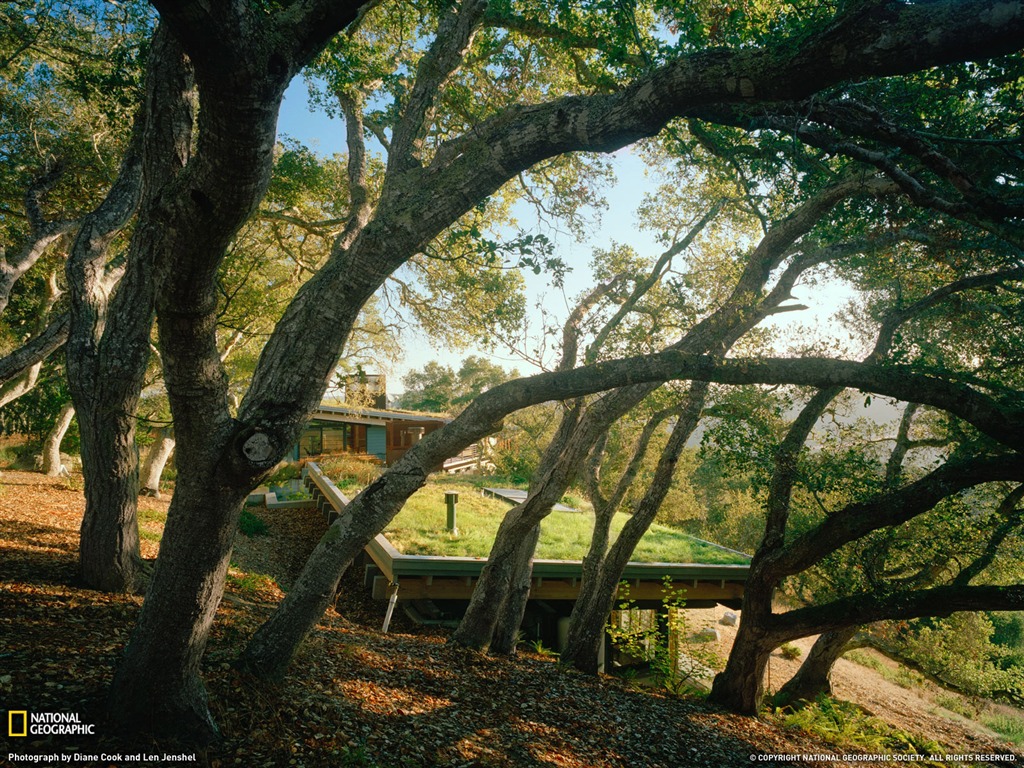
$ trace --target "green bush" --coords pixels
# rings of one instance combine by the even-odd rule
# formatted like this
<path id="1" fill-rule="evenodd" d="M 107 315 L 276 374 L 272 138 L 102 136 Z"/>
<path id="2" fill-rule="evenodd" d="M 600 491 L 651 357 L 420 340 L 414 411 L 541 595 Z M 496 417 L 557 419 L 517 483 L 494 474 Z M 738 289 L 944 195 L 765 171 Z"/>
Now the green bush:
<path id="1" fill-rule="evenodd" d="M 284 485 L 290 480 L 299 478 L 301 474 L 301 470 L 298 462 L 282 462 L 267 479 L 267 485 Z"/>
<path id="2" fill-rule="evenodd" d="M 779 649 L 781 656 L 787 660 L 794 661 L 800 658 L 802 654 L 801 649 L 791 643 L 784 643 Z"/>
<path id="3" fill-rule="evenodd" d="M 560 500 L 560 503 L 572 509 L 579 509 L 583 506 L 584 502 L 582 498 L 576 495 L 567 492 Z"/>
<path id="4" fill-rule="evenodd" d="M 1020 744 L 1024 743 L 1024 718 L 1005 713 L 996 713 L 981 716 L 982 724 L 995 731 L 1012 743 L 1016 744 Z"/>
<path id="5" fill-rule="evenodd" d="M 537 468 L 540 456 L 535 446 L 531 445 L 528 440 L 521 436 L 517 439 L 508 441 L 493 452 L 492 457 L 496 473 L 505 477 L 513 484 L 519 484 L 528 483 Z"/>
<path id="6" fill-rule="evenodd" d="M 720 667 L 721 662 L 716 653 L 702 644 L 686 641 L 690 634 L 684 609 L 683 590 L 674 588 L 670 576 L 663 579 L 662 610 L 641 612 L 636 607 L 636 602 L 628 597 L 628 582 L 622 582 L 619 591 L 622 601 L 607 631 L 615 647 L 625 654 L 648 664 L 655 684 L 676 695 L 698 693 L 697 680 L 702 674 Z"/>
<path id="7" fill-rule="evenodd" d="M 41 445 L 36 442 L 26 442 L 24 443 L 7 445 L 0 449 L 0 469 L 19 470 L 31 471 L 35 469 L 35 457 L 41 452 Z"/>
<path id="8" fill-rule="evenodd" d="M 1003 664 L 1007 655 L 1014 653 L 1005 646 L 993 643 L 994 628 L 991 620 L 983 613 L 956 613 L 946 618 L 915 621 L 900 639 L 900 651 L 926 671 L 957 690 L 972 696 L 1007 698 L 1016 701 L 1024 701 L 1024 671 L 1019 666 Z"/>
<path id="9" fill-rule="evenodd" d="M 1024 651 L 1024 612 L 1014 611 L 1012 612 L 996 612 L 985 614 L 993 627 L 990 641 L 995 644 L 1019 653 Z"/>
<path id="10" fill-rule="evenodd" d="M 277 585 L 274 578 L 265 574 L 244 572 L 234 573 L 229 572 L 226 577 L 226 584 L 235 591 L 252 596 L 256 595 L 261 591 L 275 588 Z"/>
<path id="11" fill-rule="evenodd" d="M 895 752 L 923 755 L 938 754 L 946 751 L 937 742 L 891 727 L 882 720 L 867 713 L 857 705 L 821 696 L 812 704 L 794 711 L 786 709 L 777 711 L 785 727 L 800 729 L 839 746 L 880 754 Z M 923 762 L 924 765 L 937 765 L 931 762 Z"/>
<path id="12" fill-rule="evenodd" d="M 269 529 L 267 525 L 264 521 L 248 510 L 243 510 L 238 525 L 240 532 L 249 537 L 262 536 L 269 534 Z"/>

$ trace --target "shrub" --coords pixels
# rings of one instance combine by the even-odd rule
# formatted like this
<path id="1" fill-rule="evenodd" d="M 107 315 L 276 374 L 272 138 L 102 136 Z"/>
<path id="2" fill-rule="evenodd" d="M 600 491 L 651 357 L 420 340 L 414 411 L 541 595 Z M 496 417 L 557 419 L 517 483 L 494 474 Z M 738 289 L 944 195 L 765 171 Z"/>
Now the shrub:
<path id="1" fill-rule="evenodd" d="M 779 649 L 781 656 L 787 660 L 794 661 L 800 658 L 802 654 L 802 650 L 791 643 L 784 643 Z"/>
<path id="2" fill-rule="evenodd" d="M 248 510 L 243 510 L 239 519 L 239 531 L 248 537 L 263 536 L 269 534 L 269 529 L 267 525 L 264 521 Z"/>
<path id="3" fill-rule="evenodd" d="M 271 590 L 277 587 L 275 579 L 265 574 L 235 571 L 230 571 L 226 576 L 226 583 L 233 591 L 255 597 L 262 591 Z"/>
<path id="4" fill-rule="evenodd" d="M 366 487 L 381 474 L 381 463 L 374 457 L 349 454 L 337 454 L 317 458 L 316 462 L 326 476 L 330 478 L 343 490 Z"/>
<path id="5" fill-rule="evenodd" d="M 1019 744 L 1024 743 L 1024 720 L 1020 717 L 1005 713 L 984 714 L 981 718 L 982 724 L 995 731 L 1012 743 Z"/>
<path id="6" fill-rule="evenodd" d="M 290 480 L 299 478 L 301 474 L 300 465 L 296 462 L 285 461 L 280 463 L 266 481 L 268 485 L 284 485 Z"/>
<path id="7" fill-rule="evenodd" d="M 900 651 L 927 671 L 955 689 L 972 696 L 999 696 L 1019 701 L 1024 697 L 1024 671 L 1015 666 L 1002 664 L 1003 657 L 1014 652 L 1005 646 L 994 644 L 991 640 L 994 633 L 993 623 L 982 613 L 956 613 L 943 619 L 920 620 L 911 623 L 909 631 L 899 638 Z"/>
<path id="8" fill-rule="evenodd" d="M 539 452 L 531 442 L 523 436 L 517 436 L 517 438 L 507 441 L 493 451 L 491 458 L 495 466 L 496 473 L 507 478 L 512 484 L 519 484 L 528 483 L 539 463 Z"/>
<path id="9" fill-rule="evenodd" d="M 856 704 L 833 699 L 826 696 L 820 696 L 814 703 L 794 711 L 786 709 L 777 711 L 785 727 L 801 729 L 839 746 L 880 754 L 896 752 L 923 755 L 940 754 L 946 751 L 937 742 L 891 727 L 879 718 L 870 715 Z M 925 765 L 937 765 L 931 762 L 924 762 Z"/>
<path id="10" fill-rule="evenodd" d="M 560 500 L 560 503 L 572 509 L 579 509 L 583 506 L 584 502 L 582 498 L 576 495 L 567 492 Z"/>
<path id="11" fill-rule="evenodd" d="M 642 612 L 636 608 L 636 602 L 628 597 L 628 582 L 622 582 L 619 592 L 623 599 L 619 606 L 619 612 L 608 629 L 612 642 L 620 651 L 648 664 L 654 683 L 675 695 L 698 692 L 696 684 L 700 677 L 721 666 L 721 661 L 715 652 L 700 644 L 685 640 L 691 635 L 684 610 L 683 590 L 674 588 L 670 577 L 666 576 L 663 581 L 662 610 L 657 612 Z"/>

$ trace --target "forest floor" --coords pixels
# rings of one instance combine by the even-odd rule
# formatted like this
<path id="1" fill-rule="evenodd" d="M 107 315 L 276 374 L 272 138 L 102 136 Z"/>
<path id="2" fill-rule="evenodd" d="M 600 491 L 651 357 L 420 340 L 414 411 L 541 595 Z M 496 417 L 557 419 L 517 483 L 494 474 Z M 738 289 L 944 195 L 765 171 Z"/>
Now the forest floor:
<path id="1" fill-rule="evenodd" d="M 0 717 L 9 711 L 76 713 L 82 723 L 95 724 L 95 735 L 11 738 L 1 723 L 0 765 L 25 765 L 34 756 L 72 765 L 123 765 L 294 766 L 555 766 L 585 768 L 611 766 L 735 766 L 777 761 L 800 765 L 863 765 L 842 755 L 870 751 L 847 742 L 832 743 L 786 724 L 779 714 L 750 718 L 721 712 L 698 698 L 674 698 L 610 677 L 596 678 L 562 670 L 549 657 L 525 652 L 512 659 L 498 659 L 450 647 L 442 631 L 415 627 L 398 615 L 389 635 L 379 633 L 384 606 L 368 599 L 357 578 L 347 579 L 337 611 L 329 611 L 279 686 L 267 686 L 241 674 L 231 666 L 246 638 L 271 611 L 325 527 L 313 512 L 259 510 L 269 535 L 238 538 L 226 590 L 203 664 L 211 709 L 225 736 L 222 744 L 202 752 L 168 743 L 147 743 L 112 733 L 103 717 L 103 695 L 142 601 L 141 597 L 107 595 L 75 586 L 77 539 L 83 506 L 80 478 L 50 479 L 35 473 L 4 471 L 0 477 Z M 939 708 L 934 692 L 901 688 L 870 669 L 842 661 L 837 692 L 882 721 L 922 735 L 964 762 L 983 762 L 978 756 L 998 754 L 997 764 L 1024 760 L 1022 755 L 977 724 Z M 143 557 L 154 558 L 167 500 L 139 499 Z M 772 658 L 771 684 L 779 686 L 798 664 Z M 917 758 L 894 746 L 889 762 Z M 182 754 L 188 763 L 162 759 Z"/>

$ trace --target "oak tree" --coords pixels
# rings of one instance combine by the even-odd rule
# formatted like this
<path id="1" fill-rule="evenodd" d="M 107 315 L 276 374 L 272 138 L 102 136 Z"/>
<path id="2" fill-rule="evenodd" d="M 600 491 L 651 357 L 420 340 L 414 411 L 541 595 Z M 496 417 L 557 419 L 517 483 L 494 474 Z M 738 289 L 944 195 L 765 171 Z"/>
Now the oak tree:
<path id="1" fill-rule="evenodd" d="M 736 122 L 736 115 L 717 118 L 724 106 L 797 102 L 832 86 L 910 72 L 949 62 L 990 58 L 1019 49 L 1024 13 L 1017 2 L 851 3 L 832 18 L 823 10 L 809 19 L 780 12 L 765 18 L 730 17 L 713 27 L 689 9 L 658 3 L 608 15 L 572 4 L 508 9 L 478 0 L 416 8 L 417 14 L 401 14 L 391 5 L 300 0 L 283 4 L 156 2 L 160 20 L 149 58 L 149 77 L 118 182 L 79 232 L 68 263 L 73 312 L 69 362 L 83 437 L 90 509 L 108 511 L 85 522 L 110 531 L 107 542 L 131 537 L 126 502 L 137 486 L 130 421 L 148 351 L 150 321 L 155 311 L 165 382 L 175 425 L 178 477 L 158 560 L 142 611 L 112 684 L 111 714 L 121 725 L 152 732 L 169 731 L 201 742 L 216 737 L 198 670 L 225 578 L 240 507 L 248 493 L 292 446 L 325 389 L 363 305 L 393 273 L 504 185 L 565 153 L 605 153 L 658 133 L 672 118 L 700 116 Z M 725 361 L 684 349 L 510 381 L 481 394 L 451 425 L 428 436 L 355 500 L 352 511 L 332 526 L 278 612 L 252 641 L 246 660 L 251 669 L 280 671 L 325 608 L 344 568 L 442 458 L 495 429 L 503 414 L 528 404 L 672 378 L 861 387 L 947 407 L 998 440 L 1019 448 L 1020 411 L 990 395 L 913 370 L 835 360 Z M 326 262 L 291 301 L 266 343 L 238 411 L 231 410 L 217 336 L 217 275 L 227 248 L 266 194 L 273 167 L 276 121 L 284 88 L 331 43 L 337 45 L 345 76 L 336 91 L 347 121 L 349 194 L 342 227 Z M 102 256 L 103 234 L 134 210 L 138 208 L 119 289 L 108 304 L 102 289 L 112 265 Z M 521 77 L 524 45 L 509 47 L 509 40 L 536 39 L 546 55 L 563 57 L 574 75 L 542 86 Z M 373 48 L 388 23 L 414 24 L 396 69 Z M 367 172 L 367 134 L 387 150 L 384 175 L 371 187 Z M 130 558 L 121 558 L 115 581 L 131 581 Z M 491 86 L 486 100 L 467 97 L 483 80 Z M 83 553 L 84 562 L 109 560 L 111 552 Z M 659 42 L 658 31 L 677 28 L 685 34 Z"/>

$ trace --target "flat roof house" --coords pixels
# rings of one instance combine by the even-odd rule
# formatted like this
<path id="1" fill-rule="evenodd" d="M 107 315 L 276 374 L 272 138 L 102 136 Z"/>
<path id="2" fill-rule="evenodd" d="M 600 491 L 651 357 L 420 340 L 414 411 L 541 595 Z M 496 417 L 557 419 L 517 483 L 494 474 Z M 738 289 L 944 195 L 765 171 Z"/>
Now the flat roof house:
<path id="1" fill-rule="evenodd" d="M 370 456 L 388 465 L 392 464 L 425 435 L 439 428 L 450 421 L 450 417 L 381 408 L 371 408 L 322 404 L 314 413 L 295 448 L 294 459 L 299 459 L 327 454 L 347 453 Z"/>

